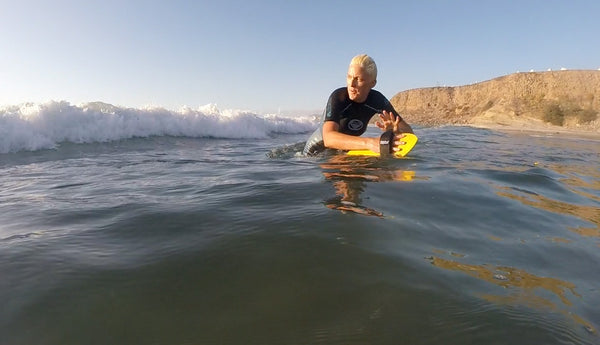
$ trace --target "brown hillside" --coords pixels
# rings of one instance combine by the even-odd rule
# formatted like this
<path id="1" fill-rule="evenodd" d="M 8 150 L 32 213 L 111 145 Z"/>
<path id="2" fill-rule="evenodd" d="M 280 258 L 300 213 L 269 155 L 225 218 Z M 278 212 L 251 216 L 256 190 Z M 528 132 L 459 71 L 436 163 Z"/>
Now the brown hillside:
<path id="1" fill-rule="evenodd" d="M 408 123 L 424 125 L 436 125 L 451 124 L 505 126 L 515 127 L 532 125 L 600 132 L 600 122 L 598 114 L 600 110 L 600 71 L 588 70 L 576 70 L 572 71 L 559 71 L 516 73 L 476 84 L 456 87 L 437 87 L 409 90 L 398 93 L 391 100 L 394 107 L 401 113 Z"/>

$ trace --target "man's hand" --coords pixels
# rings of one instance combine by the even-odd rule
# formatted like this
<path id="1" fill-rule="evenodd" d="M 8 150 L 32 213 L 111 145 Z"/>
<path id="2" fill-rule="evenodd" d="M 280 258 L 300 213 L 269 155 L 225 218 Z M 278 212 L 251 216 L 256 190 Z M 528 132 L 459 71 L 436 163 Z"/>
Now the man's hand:
<path id="1" fill-rule="evenodd" d="M 400 146 L 406 144 L 406 142 L 401 139 L 406 135 L 403 132 L 402 134 L 398 134 L 394 136 L 393 147 L 393 152 L 397 152 L 401 150 Z"/>
<path id="2" fill-rule="evenodd" d="M 383 131 L 387 131 L 392 130 L 395 134 L 399 134 L 400 117 L 396 117 L 393 113 L 385 110 L 383 110 L 383 114 L 379 114 L 379 121 L 376 121 L 376 125 Z"/>

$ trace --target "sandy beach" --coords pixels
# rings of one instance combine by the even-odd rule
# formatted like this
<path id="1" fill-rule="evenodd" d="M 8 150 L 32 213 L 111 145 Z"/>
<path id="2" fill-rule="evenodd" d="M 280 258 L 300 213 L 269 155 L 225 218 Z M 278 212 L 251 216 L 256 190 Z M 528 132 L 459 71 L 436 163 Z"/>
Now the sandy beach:
<path id="1" fill-rule="evenodd" d="M 568 124 L 565 126 L 556 126 L 538 119 L 527 117 L 520 117 L 503 114 L 489 114 L 473 117 L 467 125 L 472 127 L 514 132 L 533 133 L 543 133 L 547 135 L 555 135 L 584 138 L 595 139 L 600 140 L 600 121 L 598 120 L 586 125 Z"/>
<path id="2" fill-rule="evenodd" d="M 497 124 L 470 124 L 467 126 L 478 128 L 484 128 L 494 130 L 509 132 L 518 132 L 526 134 L 543 134 L 547 136 L 560 136 L 571 137 L 584 138 L 592 140 L 596 140 L 600 141 L 600 133 L 596 132 L 581 130 L 575 130 L 559 128 L 538 128 L 534 127 L 530 128 L 520 128 L 512 126 L 505 126 Z"/>

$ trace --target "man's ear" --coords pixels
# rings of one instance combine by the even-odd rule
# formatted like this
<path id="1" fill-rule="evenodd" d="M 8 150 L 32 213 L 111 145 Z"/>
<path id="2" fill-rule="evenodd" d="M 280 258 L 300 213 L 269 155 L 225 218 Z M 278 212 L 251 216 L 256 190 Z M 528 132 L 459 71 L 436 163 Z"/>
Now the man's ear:
<path id="1" fill-rule="evenodd" d="M 372 82 L 371 88 L 372 88 L 376 85 L 377 81 L 375 78 Z"/>

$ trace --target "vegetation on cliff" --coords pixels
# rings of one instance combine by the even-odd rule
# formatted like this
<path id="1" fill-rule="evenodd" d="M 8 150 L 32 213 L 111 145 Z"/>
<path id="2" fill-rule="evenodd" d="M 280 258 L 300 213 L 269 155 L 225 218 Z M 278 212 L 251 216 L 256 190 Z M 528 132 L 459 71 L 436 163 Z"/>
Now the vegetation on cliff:
<path id="1" fill-rule="evenodd" d="M 471 85 L 453 87 L 434 87 L 403 91 L 392 97 L 391 102 L 410 124 L 437 125 L 450 124 L 473 125 L 483 124 L 513 126 L 525 126 L 536 123 L 548 124 L 581 130 L 600 131 L 600 71 L 588 70 L 516 73 Z"/>

